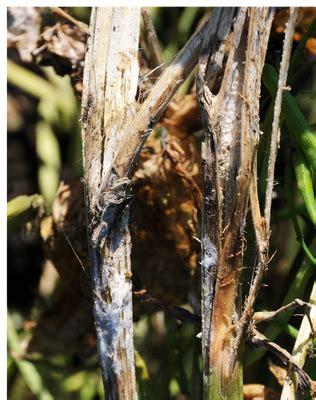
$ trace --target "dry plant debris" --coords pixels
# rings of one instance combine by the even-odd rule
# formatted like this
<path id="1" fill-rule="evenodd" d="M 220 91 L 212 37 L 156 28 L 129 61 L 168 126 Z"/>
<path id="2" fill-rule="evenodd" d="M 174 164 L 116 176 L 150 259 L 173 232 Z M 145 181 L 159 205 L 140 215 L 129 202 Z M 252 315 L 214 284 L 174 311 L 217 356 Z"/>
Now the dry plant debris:
<path id="1" fill-rule="evenodd" d="M 132 251 L 133 273 L 140 280 L 142 287 L 149 291 L 152 296 L 162 300 L 166 305 L 175 306 L 188 301 L 187 294 L 190 290 L 197 294 L 199 290 L 199 274 L 197 270 L 200 250 L 200 246 L 197 240 L 201 201 L 200 178 L 200 162 L 193 133 L 198 125 L 195 94 L 180 96 L 168 107 L 157 131 L 166 130 L 166 139 L 154 134 L 150 136 L 142 153 L 132 180 L 133 193 L 132 242 Z M 91 315 L 91 288 L 88 283 L 89 267 L 87 249 L 85 244 L 86 222 L 83 199 L 83 184 L 78 180 L 66 184 L 61 182 L 52 210 L 52 215 L 47 217 L 42 221 L 41 230 L 46 255 L 56 269 L 60 277 L 52 305 L 42 316 L 34 331 L 34 336 L 29 346 L 29 351 L 40 351 L 44 353 L 75 352 L 82 350 L 82 340 L 89 341 L 94 335 L 92 318 L 85 318 L 84 315 Z M 139 300 L 135 300 L 135 318 L 139 318 Z M 62 303 L 62 313 L 58 312 Z M 145 307 L 143 311 L 151 308 Z"/>

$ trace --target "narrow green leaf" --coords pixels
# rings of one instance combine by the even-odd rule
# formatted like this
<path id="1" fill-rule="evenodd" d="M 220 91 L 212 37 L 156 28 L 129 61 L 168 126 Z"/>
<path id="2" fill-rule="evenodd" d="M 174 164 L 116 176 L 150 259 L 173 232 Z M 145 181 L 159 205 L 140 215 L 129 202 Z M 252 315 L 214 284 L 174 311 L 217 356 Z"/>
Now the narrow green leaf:
<path id="1" fill-rule="evenodd" d="M 16 331 L 12 320 L 8 311 L 7 318 L 7 335 L 9 350 L 12 358 L 15 363 L 20 371 L 26 383 L 36 398 L 40 400 L 53 400 L 54 398 L 46 388 L 41 376 L 38 371 L 34 364 L 28 361 L 19 358 L 22 354 L 22 350 L 20 344 L 20 340 L 18 335 Z"/>

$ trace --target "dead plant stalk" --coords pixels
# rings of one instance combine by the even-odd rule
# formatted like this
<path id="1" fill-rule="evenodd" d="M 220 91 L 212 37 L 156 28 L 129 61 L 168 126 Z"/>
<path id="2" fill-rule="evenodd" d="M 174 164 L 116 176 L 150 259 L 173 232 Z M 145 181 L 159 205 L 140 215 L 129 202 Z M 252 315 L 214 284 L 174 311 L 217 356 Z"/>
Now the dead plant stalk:
<path id="1" fill-rule="evenodd" d="M 257 158 L 255 155 L 252 181 L 251 179 L 250 196 L 251 210 L 257 245 L 258 264 L 252 284 L 249 290 L 248 296 L 245 302 L 243 313 L 238 323 L 238 333 L 237 342 L 239 342 L 246 326 L 248 325 L 253 314 L 255 302 L 261 285 L 262 280 L 268 268 L 269 258 L 270 221 L 271 215 L 272 194 L 274 182 L 274 172 L 276 159 L 280 138 L 280 120 L 282 99 L 282 95 L 286 87 L 287 74 L 288 70 L 295 24 L 297 17 L 297 8 L 291 8 L 288 22 L 287 22 L 284 41 L 277 95 L 275 101 L 273 122 L 268 165 L 267 183 L 265 197 L 265 203 L 264 216 L 261 215 L 257 186 Z"/>
<path id="2" fill-rule="evenodd" d="M 243 234 L 248 203 L 249 191 L 257 145 L 259 141 L 259 105 L 261 76 L 274 10 L 267 8 L 240 8 L 237 12 L 233 26 L 233 35 L 220 91 L 215 96 L 212 92 L 213 83 L 221 67 L 222 55 L 226 44 L 225 37 L 215 40 L 214 36 L 204 42 L 200 58 L 197 82 L 197 94 L 201 109 L 201 114 L 205 130 L 205 142 L 202 157 L 204 177 L 204 192 L 202 242 L 202 344 L 204 351 L 204 399 L 217 398 L 242 398 L 242 373 L 239 361 L 240 347 L 236 342 L 236 323 L 239 319 L 241 299 L 239 290 L 243 261 L 244 239 Z M 232 15 L 228 10 L 214 10 L 223 13 L 221 21 L 226 18 L 231 21 Z"/>
<path id="3" fill-rule="evenodd" d="M 139 8 L 93 8 L 90 24 L 90 33 L 84 71 L 84 86 L 82 104 L 82 127 L 85 203 L 88 225 L 88 240 L 92 285 L 94 296 L 94 312 L 103 380 L 107 399 L 137 399 L 135 377 L 133 335 L 131 267 L 130 262 L 130 238 L 128 227 L 130 200 L 130 177 L 144 143 L 146 139 L 179 87 L 196 65 L 201 44 L 205 33 L 206 25 L 191 38 L 171 63 L 154 86 L 145 102 L 141 105 L 139 110 L 135 115 L 135 100 L 138 78 L 138 66 L 137 55 L 139 34 L 140 12 Z"/>

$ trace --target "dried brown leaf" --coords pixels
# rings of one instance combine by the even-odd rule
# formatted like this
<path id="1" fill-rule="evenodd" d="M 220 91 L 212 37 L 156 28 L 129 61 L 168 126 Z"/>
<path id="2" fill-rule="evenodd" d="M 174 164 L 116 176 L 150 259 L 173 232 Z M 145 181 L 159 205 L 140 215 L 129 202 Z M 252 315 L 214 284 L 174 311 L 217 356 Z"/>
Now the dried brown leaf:
<path id="1" fill-rule="evenodd" d="M 202 126 L 198 116 L 198 107 L 196 99 L 196 93 L 194 92 L 184 96 L 177 95 L 167 108 L 161 121 L 160 124 L 164 126 L 169 130 L 171 134 L 179 138 L 179 139 L 184 138 L 189 135 L 196 131 L 200 130 Z"/>
<path id="2" fill-rule="evenodd" d="M 274 376 L 277 380 L 280 385 L 283 386 L 284 384 L 287 373 L 286 369 L 275 364 L 271 361 L 269 361 L 269 369 L 270 371 Z"/>
<path id="3" fill-rule="evenodd" d="M 280 398 L 280 394 L 276 392 L 272 389 L 268 388 L 261 384 L 247 384 L 243 386 L 243 391 L 244 399 L 247 400 L 276 400 Z"/>
<path id="4" fill-rule="evenodd" d="M 23 62 L 32 62 L 33 60 L 32 52 L 36 48 L 37 44 L 40 39 L 40 28 L 41 20 L 40 9 L 35 7 L 8 7 L 7 12 L 8 29 L 7 40 L 8 47 L 16 47 Z"/>
<path id="5" fill-rule="evenodd" d="M 186 301 L 192 278 L 197 266 L 199 250 L 199 245 L 193 237 L 198 236 L 198 217 L 201 201 L 201 195 L 199 177 L 199 161 L 193 137 L 189 136 L 181 140 L 170 134 L 163 148 L 161 139 L 151 136 L 146 143 L 146 151 L 142 152 L 138 168 L 134 175 L 133 182 L 133 191 L 135 198 L 133 209 L 132 253 L 133 269 L 153 296 L 163 299 L 166 303 L 177 304 Z M 143 259 L 146 259 L 146 273 L 144 269 Z"/>
<path id="6" fill-rule="evenodd" d="M 73 72 L 78 69 L 82 71 L 85 54 L 85 45 L 87 38 L 87 33 L 77 26 L 72 24 L 65 23 L 65 25 L 59 22 L 51 27 L 46 27 L 41 35 L 41 41 L 38 47 L 32 52 L 37 62 L 44 65 L 52 65 L 58 74 L 62 75 Z"/>

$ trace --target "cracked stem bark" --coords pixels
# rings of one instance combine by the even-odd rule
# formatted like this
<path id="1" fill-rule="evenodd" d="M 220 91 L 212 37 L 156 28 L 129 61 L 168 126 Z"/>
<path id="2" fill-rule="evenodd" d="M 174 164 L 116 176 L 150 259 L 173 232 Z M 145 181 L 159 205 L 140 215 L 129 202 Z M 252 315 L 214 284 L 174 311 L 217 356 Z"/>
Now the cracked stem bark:
<path id="1" fill-rule="evenodd" d="M 140 8 L 93 8 L 90 24 L 90 35 L 85 62 L 82 107 L 82 129 L 85 201 L 88 225 L 88 237 L 90 264 L 93 292 L 93 305 L 101 367 L 106 399 L 112 400 L 122 399 L 126 400 L 137 399 L 134 362 L 131 268 L 130 261 L 131 242 L 128 228 L 129 204 L 126 189 L 128 181 L 117 181 L 112 171 L 111 167 L 117 144 L 126 133 L 128 119 L 133 111 L 138 79 L 138 47 L 140 20 Z"/>
<path id="2" fill-rule="evenodd" d="M 240 342 L 236 342 L 235 324 L 240 312 L 240 284 L 243 256 L 243 232 L 247 210 L 249 190 L 257 144 L 259 140 L 259 106 L 261 75 L 273 16 L 273 12 L 267 8 L 241 8 L 237 12 L 231 46 L 220 91 L 217 95 L 212 94 L 212 83 L 220 67 L 222 47 L 220 40 L 212 40 L 204 45 L 209 47 L 209 56 L 205 57 L 205 47 L 201 53 L 197 83 L 197 90 L 205 132 L 205 142 L 203 155 L 204 187 L 203 223 L 205 227 L 202 231 L 202 303 L 204 307 L 202 332 L 204 352 L 204 399 L 242 399 L 242 370 L 239 362 Z M 229 12 L 219 9 L 218 12 Z"/>

